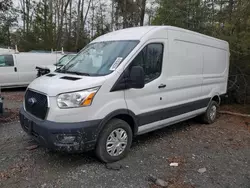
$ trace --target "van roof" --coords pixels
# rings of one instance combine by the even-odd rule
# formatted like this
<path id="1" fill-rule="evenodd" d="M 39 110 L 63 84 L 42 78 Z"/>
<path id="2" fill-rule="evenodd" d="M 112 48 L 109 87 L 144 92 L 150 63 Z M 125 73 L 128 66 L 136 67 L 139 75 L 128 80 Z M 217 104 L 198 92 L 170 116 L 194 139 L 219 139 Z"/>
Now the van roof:
<path id="1" fill-rule="evenodd" d="M 96 39 L 92 41 L 92 43 L 97 42 L 106 41 L 125 40 L 142 40 L 140 39 L 148 33 L 155 32 L 156 32 L 160 30 L 164 31 L 165 30 L 172 30 L 195 34 L 203 37 L 215 40 L 219 42 L 223 42 L 227 43 L 227 42 L 222 40 L 205 35 L 199 33 L 184 29 L 176 27 L 170 26 L 143 26 L 141 27 L 136 27 L 123 29 L 108 33 L 99 37 Z"/>

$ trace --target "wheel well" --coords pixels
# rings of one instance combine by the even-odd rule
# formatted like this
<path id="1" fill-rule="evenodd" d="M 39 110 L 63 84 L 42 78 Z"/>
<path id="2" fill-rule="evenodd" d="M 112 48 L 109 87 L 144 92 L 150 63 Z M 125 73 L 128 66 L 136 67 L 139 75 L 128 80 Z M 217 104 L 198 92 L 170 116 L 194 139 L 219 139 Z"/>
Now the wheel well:
<path id="1" fill-rule="evenodd" d="M 219 105 L 221 101 L 220 97 L 217 95 L 215 96 L 210 100 L 217 102 L 218 104 Z"/>
<path id="2" fill-rule="evenodd" d="M 134 128 L 136 128 L 134 120 L 130 115 L 126 114 L 120 114 L 115 116 L 111 119 L 115 118 L 120 119 L 128 123 L 130 126 L 133 133 L 134 136 L 136 132 L 136 129 Z"/>

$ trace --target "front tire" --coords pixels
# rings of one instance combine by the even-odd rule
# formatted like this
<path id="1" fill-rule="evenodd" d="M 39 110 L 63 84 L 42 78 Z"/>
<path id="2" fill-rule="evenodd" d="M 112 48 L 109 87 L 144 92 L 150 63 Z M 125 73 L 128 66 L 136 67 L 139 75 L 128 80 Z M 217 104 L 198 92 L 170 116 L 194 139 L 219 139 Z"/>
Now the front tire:
<path id="1" fill-rule="evenodd" d="M 111 119 L 106 125 L 100 134 L 98 141 L 97 140 L 96 153 L 97 157 L 102 161 L 106 163 L 114 162 L 120 160 L 126 156 L 130 149 L 133 135 L 132 132 L 130 125 L 126 122 L 120 119 Z"/>
<path id="2" fill-rule="evenodd" d="M 213 101 L 211 101 L 205 113 L 202 117 L 203 122 L 207 124 L 211 124 L 215 122 L 217 115 L 219 106 L 217 102 Z"/>

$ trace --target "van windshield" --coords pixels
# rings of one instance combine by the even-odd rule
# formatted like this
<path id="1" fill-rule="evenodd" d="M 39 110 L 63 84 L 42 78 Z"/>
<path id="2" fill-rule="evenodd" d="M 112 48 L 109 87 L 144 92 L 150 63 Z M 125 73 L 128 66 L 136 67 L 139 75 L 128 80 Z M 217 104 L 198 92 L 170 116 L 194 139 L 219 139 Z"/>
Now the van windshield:
<path id="1" fill-rule="evenodd" d="M 59 72 L 72 74 L 92 76 L 98 76 L 105 75 L 109 74 L 114 71 L 127 56 L 135 47 L 140 41 L 107 41 L 103 42 L 92 43 L 88 45 L 79 53 L 64 66 L 56 71 Z"/>
<path id="2" fill-rule="evenodd" d="M 61 58 L 55 65 L 56 66 L 62 66 L 68 63 L 75 55 L 73 55 L 69 54 L 71 55 L 66 55 Z"/>

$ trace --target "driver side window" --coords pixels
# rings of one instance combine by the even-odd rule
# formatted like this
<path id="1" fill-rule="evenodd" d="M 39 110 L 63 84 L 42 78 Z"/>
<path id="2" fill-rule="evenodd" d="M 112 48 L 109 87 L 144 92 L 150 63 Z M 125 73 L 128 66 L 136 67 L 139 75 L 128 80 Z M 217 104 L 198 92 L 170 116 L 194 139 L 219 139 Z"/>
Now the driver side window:
<path id="1" fill-rule="evenodd" d="M 159 43 L 151 43 L 144 47 L 142 51 L 135 57 L 131 64 L 131 66 L 140 66 L 144 69 L 145 75 L 145 84 L 146 84 L 158 78 L 161 74 L 162 69 L 163 49 L 163 44 Z"/>
<path id="2" fill-rule="evenodd" d="M 13 56 L 11 55 L 0 55 L 0 67 L 9 67 L 14 66 Z"/>

